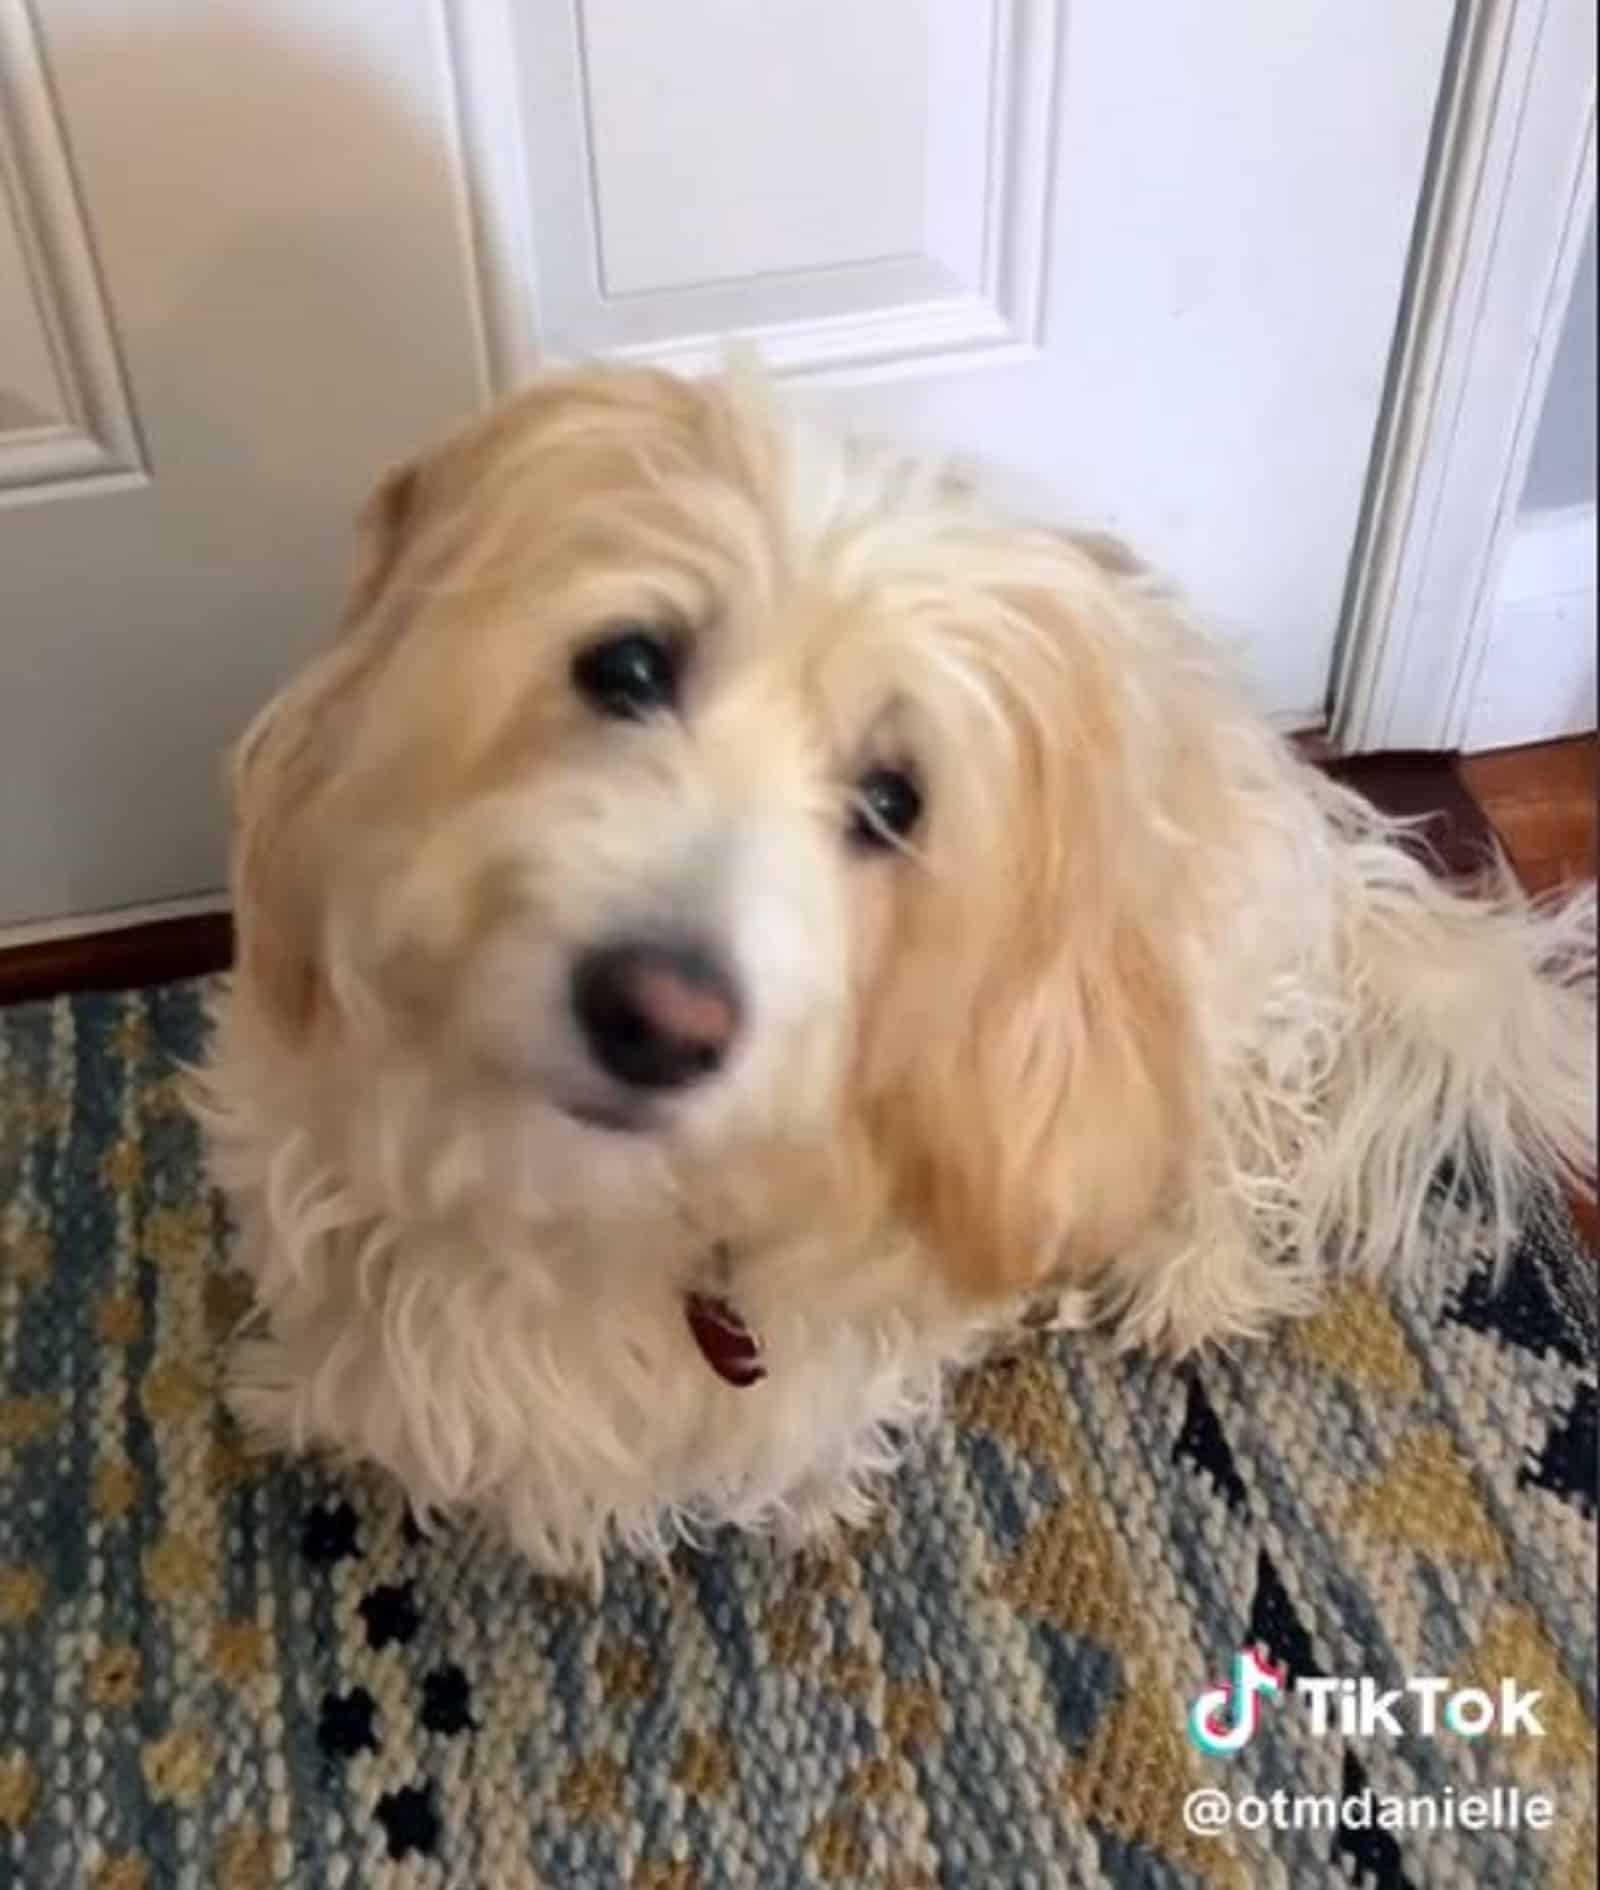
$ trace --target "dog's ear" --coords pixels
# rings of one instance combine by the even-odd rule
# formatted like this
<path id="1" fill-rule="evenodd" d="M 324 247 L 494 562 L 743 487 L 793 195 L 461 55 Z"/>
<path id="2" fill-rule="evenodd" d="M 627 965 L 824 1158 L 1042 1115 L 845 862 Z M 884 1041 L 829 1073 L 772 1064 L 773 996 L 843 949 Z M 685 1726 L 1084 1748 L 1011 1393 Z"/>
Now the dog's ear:
<path id="1" fill-rule="evenodd" d="M 1090 1278 L 1121 1257 L 1200 1147 L 1201 1041 L 1184 954 L 1191 950 L 1192 828 L 1207 819 L 1205 768 L 1152 738 L 1137 691 L 1151 685 L 1120 673 L 1116 639 L 1097 639 L 1075 605 L 1036 595 L 1010 615 L 1012 633 L 976 636 L 963 658 L 1010 729 L 1007 743 L 951 756 L 948 795 L 932 804 L 926 869 L 909 860 L 877 992 L 868 996 L 861 1078 L 872 1140 L 903 1214 L 961 1289 L 980 1299 L 1004 1299 L 1049 1281 Z M 989 807 L 962 832 L 963 802 L 983 790 Z"/>
<path id="2" fill-rule="evenodd" d="M 308 1027 L 316 1011 L 321 987 L 320 830 L 326 791 L 337 757 L 339 725 L 389 639 L 375 611 L 418 524 L 423 473 L 418 463 L 393 468 L 380 480 L 359 514 L 356 546 L 337 642 L 270 703 L 239 742 L 231 762 L 233 833 L 231 878 L 236 938 L 236 978 L 276 1029 L 294 1035 Z"/>
<path id="3" fill-rule="evenodd" d="M 357 521 L 356 549 L 348 581 L 342 623 L 346 627 L 364 620 L 383 591 L 410 536 L 420 506 L 422 469 L 414 460 L 391 468 L 379 481 L 362 508 Z"/>
<path id="4" fill-rule="evenodd" d="M 230 877 L 235 937 L 235 986 L 278 1032 L 297 1036 L 309 1026 L 317 1004 L 316 921 L 306 852 L 308 815 L 321 775 L 315 726 L 315 705 L 306 701 L 304 688 L 298 684 L 275 699 L 255 721 L 233 754 L 231 773 L 233 828 Z"/>

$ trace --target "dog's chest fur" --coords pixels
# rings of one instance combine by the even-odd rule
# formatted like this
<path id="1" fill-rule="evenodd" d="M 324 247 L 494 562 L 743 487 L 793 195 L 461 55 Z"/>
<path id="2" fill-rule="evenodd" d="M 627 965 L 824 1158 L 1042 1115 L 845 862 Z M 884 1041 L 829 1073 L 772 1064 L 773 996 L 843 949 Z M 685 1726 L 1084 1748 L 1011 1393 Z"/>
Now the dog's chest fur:
<path id="1" fill-rule="evenodd" d="M 982 1339 L 970 1313 L 928 1300 L 915 1254 L 887 1240 L 866 1252 L 831 1243 L 824 1204 L 805 1232 L 734 1250 L 661 1214 L 485 1234 L 461 1223 L 342 1220 L 328 1193 L 299 1253 L 269 1223 L 262 1185 L 244 1214 L 243 1259 L 257 1280 L 266 1319 L 237 1349 L 232 1402 L 250 1429 L 297 1447 L 321 1444 L 377 1460 L 399 1477 L 417 1508 L 474 1506 L 493 1514 L 536 1562 L 561 1571 L 592 1570 L 609 1540 L 657 1553 L 684 1531 L 727 1522 L 795 1537 L 867 1513 L 869 1486 L 894 1465 L 910 1434 L 937 1406 L 945 1371 Z M 819 1268 L 835 1289 L 818 1292 Z"/>

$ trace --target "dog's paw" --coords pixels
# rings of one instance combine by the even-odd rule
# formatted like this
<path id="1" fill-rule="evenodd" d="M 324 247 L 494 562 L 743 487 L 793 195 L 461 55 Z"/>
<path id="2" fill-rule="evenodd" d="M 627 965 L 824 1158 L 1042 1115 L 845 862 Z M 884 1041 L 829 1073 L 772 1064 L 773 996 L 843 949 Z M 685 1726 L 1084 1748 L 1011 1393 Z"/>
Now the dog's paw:
<path id="1" fill-rule="evenodd" d="M 1298 1263 L 1272 1262 L 1256 1254 L 1194 1251 L 1149 1272 L 1127 1273 L 1109 1283 L 1098 1314 L 1119 1350 L 1145 1349 L 1174 1361 L 1210 1347 L 1264 1339 L 1282 1320 L 1308 1316 L 1320 1301 L 1320 1282 L 1314 1270 Z"/>
<path id="2" fill-rule="evenodd" d="M 302 1386 L 289 1351 L 267 1331 L 259 1330 L 235 1342 L 229 1355 L 222 1391 L 223 1402 L 248 1441 L 255 1447 L 285 1446 L 299 1453 L 310 1444 L 303 1406 Z"/>
<path id="3" fill-rule="evenodd" d="M 1080 1331 L 1093 1324 L 1095 1317 L 1094 1301 L 1090 1294 L 1081 1288 L 1061 1287 L 1031 1298 L 1021 1311 L 1019 1323 L 1029 1333 Z"/>

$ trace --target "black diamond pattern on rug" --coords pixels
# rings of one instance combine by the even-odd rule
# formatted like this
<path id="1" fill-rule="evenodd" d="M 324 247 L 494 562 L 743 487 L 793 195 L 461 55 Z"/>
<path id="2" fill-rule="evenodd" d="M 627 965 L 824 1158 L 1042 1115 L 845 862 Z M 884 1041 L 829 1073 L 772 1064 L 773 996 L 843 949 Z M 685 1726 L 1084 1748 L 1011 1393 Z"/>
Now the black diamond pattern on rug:
<path id="1" fill-rule="evenodd" d="M 1592 1381 L 1579 1383 L 1570 1411 L 1552 1424 L 1536 1466 L 1521 1473 L 1520 1483 L 1542 1488 L 1577 1507 L 1586 1516 L 1595 1517 L 1600 1489 L 1600 1416 L 1597 1412 L 1597 1391 Z"/>
<path id="2" fill-rule="evenodd" d="M 1187 1370 L 1188 1388 L 1184 1421 L 1173 1447 L 1173 1460 L 1191 1462 L 1206 1474 L 1215 1489 L 1235 1514 L 1247 1518 L 1249 1513 L 1248 1497 L 1214 1408 L 1206 1393 L 1201 1373 L 1191 1365 Z"/>
<path id="3" fill-rule="evenodd" d="M 408 1786 L 381 1796 L 375 1808 L 376 1816 L 384 1828 L 390 1857 L 397 1859 L 414 1852 L 430 1857 L 436 1849 L 440 1826 L 434 1802 L 434 1789 L 431 1782 L 425 1781 L 419 1786 Z"/>
<path id="4" fill-rule="evenodd" d="M 373 1588 L 361 1601 L 358 1610 L 364 1620 L 368 1645 L 376 1651 L 391 1645 L 403 1645 L 411 1641 L 420 1626 L 420 1614 L 416 1604 L 414 1584 L 408 1581 L 400 1584 L 381 1584 Z"/>
<path id="5" fill-rule="evenodd" d="M 1246 1644 L 1263 1648 L 1275 1665 L 1285 1668 L 1290 1689 L 1299 1678 L 1319 1677 L 1322 1672 L 1315 1659 L 1310 1636 L 1302 1624 L 1269 1554 L 1263 1549 L 1258 1552 L 1257 1578 L 1245 1639 Z"/>
<path id="6" fill-rule="evenodd" d="M 1495 1266 L 1486 1262 L 1473 1272 L 1453 1307 L 1447 1307 L 1445 1316 L 1462 1325 L 1541 1356 L 1550 1351 L 1577 1368 L 1586 1362 L 1571 1322 L 1553 1300 L 1526 1242 L 1511 1253 L 1502 1278 L 1497 1279 Z"/>
<path id="7" fill-rule="evenodd" d="M 474 1724 L 470 1708 L 470 1687 L 465 1674 L 459 1666 L 448 1664 L 426 1675 L 423 1680 L 423 1700 L 420 1715 L 422 1726 L 431 1731 L 452 1735 L 472 1729 Z"/>
<path id="8" fill-rule="evenodd" d="M 323 1751 L 332 1757 L 349 1758 L 360 1751 L 378 1751 L 379 1743 L 375 1730 L 376 1702 L 366 1689 L 358 1687 L 346 1693 L 328 1693 L 324 1697 L 319 1718 L 318 1739 Z"/>
<path id="9" fill-rule="evenodd" d="M 355 1511 L 347 1501 L 331 1505 L 319 1505 L 311 1510 L 305 1519 L 301 1540 L 302 1551 L 306 1559 L 314 1565 L 328 1565 L 359 1554 L 358 1521 Z"/>

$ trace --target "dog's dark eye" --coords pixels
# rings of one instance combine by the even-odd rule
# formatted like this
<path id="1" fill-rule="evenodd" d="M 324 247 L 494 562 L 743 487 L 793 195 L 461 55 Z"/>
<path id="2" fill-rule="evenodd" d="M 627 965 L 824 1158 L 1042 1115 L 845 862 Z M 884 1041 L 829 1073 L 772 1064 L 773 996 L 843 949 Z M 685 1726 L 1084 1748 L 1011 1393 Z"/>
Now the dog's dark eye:
<path id="1" fill-rule="evenodd" d="M 675 706 L 681 665 L 679 650 L 667 636 L 648 629 L 624 629 L 581 649 L 572 663 L 572 677 L 576 689 L 596 712 L 618 719 L 636 720 Z"/>
<path id="2" fill-rule="evenodd" d="M 923 795 L 914 774 L 903 768 L 879 766 L 867 770 L 857 781 L 847 834 L 851 844 L 864 849 L 885 849 L 906 836 L 914 829 L 922 813 Z"/>

